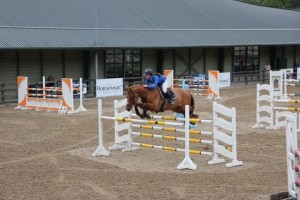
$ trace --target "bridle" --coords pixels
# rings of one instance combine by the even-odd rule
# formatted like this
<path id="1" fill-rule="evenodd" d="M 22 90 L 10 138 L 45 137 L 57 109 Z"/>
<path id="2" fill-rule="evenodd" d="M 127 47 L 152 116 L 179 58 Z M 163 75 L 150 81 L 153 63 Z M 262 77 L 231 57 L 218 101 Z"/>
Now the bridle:
<path id="1" fill-rule="evenodd" d="M 141 98 L 140 95 L 137 94 L 133 92 L 131 88 L 128 89 L 129 102 L 127 102 L 127 105 L 131 107 L 131 108 L 134 107 L 136 114 L 141 117 L 141 115 L 138 109 L 137 102 L 138 104 L 138 99 L 135 103 L 134 99 L 135 101 L 135 97 L 137 99 Z"/>
<path id="2" fill-rule="evenodd" d="M 127 103 L 131 104 L 129 105 L 136 106 L 137 102 L 137 100 L 135 103 L 134 99 L 137 98 L 137 99 L 140 98 L 138 95 L 133 92 L 131 88 L 129 88 L 128 91 L 128 95 L 130 96 L 129 101 L 131 101 Z"/>

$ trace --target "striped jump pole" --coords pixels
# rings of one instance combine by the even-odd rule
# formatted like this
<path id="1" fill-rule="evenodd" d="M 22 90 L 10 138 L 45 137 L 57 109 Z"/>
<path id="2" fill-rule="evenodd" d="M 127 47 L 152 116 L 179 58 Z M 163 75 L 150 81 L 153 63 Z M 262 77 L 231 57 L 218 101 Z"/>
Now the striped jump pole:
<path id="1" fill-rule="evenodd" d="M 183 81 L 194 82 L 196 81 L 192 79 L 174 79 L 174 82 L 179 81 Z M 208 82 L 208 80 L 204 80 L 206 79 L 202 80 L 197 80 L 196 82 Z"/>
<path id="2" fill-rule="evenodd" d="M 299 97 L 300 95 L 300 94 L 299 94 L 293 93 L 295 94 L 285 94 L 288 96 L 292 96 Z"/>
<path id="3" fill-rule="evenodd" d="M 207 90 L 209 87 L 209 85 L 188 85 L 189 88 L 198 88 L 194 90 L 200 89 L 198 90 L 205 89 Z M 184 88 L 186 84 L 174 84 L 174 86 L 180 87 Z"/>
<path id="4" fill-rule="evenodd" d="M 44 97 L 59 98 L 63 96 L 61 95 L 47 94 L 46 95 L 42 94 L 32 94 L 30 93 L 26 95 L 29 97 Z"/>
<path id="5" fill-rule="evenodd" d="M 300 80 L 296 79 L 287 79 L 287 83 L 289 83 L 300 82 Z"/>
<path id="6" fill-rule="evenodd" d="M 162 150 L 178 152 L 185 152 L 186 150 L 184 149 L 171 147 L 155 145 L 150 144 L 142 143 L 133 142 L 132 144 L 136 146 L 138 146 L 148 148 L 160 149 Z M 188 150 L 189 154 L 203 155 L 207 155 L 211 156 L 214 154 L 211 152 L 206 152 L 198 150 Z M 178 167 L 177 169 L 191 169 L 189 168 L 182 168 Z"/>
<path id="7" fill-rule="evenodd" d="M 165 125 L 176 126 L 180 126 L 180 127 L 184 126 L 184 123 L 170 122 L 161 121 L 151 120 L 134 119 L 125 117 L 121 118 L 123 117 L 114 117 L 106 116 L 102 116 L 102 119 L 113 120 L 125 122 L 135 122 L 145 124 L 150 124 Z"/>
<path id="8" fill-rule="evenodd" d="M 286 107 L 273 107 L 274 110 L 282 110 L 291 111 L 295 111 L 299 112 L 300 110 L 300 108 Z"/>
<path id="9" fill-rule="evenodd" d="M 170 127 L 153 126 L 143 125 L 135 124 L 131 124 L 132 127 L 143 129 L 150 129 L 163 131 L 174 132 L 180 132 L 184 133 L 185 131 L 185 129 L 174 128 Z M 190 129 L 189 132 L 189 134 L 200 135 L 211 135 L 214 133 L 210 132 Z"/>
<path id="10" fill-rule="evenodd" d="M 159 135 L 147 133 L 133 132 L 130 134 L 139 136 L 143 137 L 152 138 L 155 138 L 169 140 L 185 141 L 185 138 L 181 137 L 169 136 L 163 135 Z M 194 138 L 190 138 L 189 141 L 191 143 L 198 143 L 211 144 L 212 146 L 213 142 L 214 141 L 207 140 L 203 140 Z"/>
<path id="11" fill-rule="evenodd" d="M 298 84 L 290 83 L 286 83 L 287 86 L 300 87 L 300 86 L 299 82 Z"/>
<path id="12" fill-rule="evenodd" d="M 300 101 L 298 100 L 284 100 L 274 99 L 275 102 L 279 102 L 290 103 L 300 104 Z"/>
<path id="13" fill-rule="evenodd" d="M 162 116 L 154 115 L 150 115 L 150 118 L 153 119 L 169 120 L 178 121 L 185 121 L 185 118 L 183 118 L 172 116 Z M 211 123 L 214 121 L 210 120 L 207 120 L 195 118 L 190 118 L 189 121 L 191 123 Z M 137 117 L 137 115 L 133 113 L 131 113 L 132 118 L 133 117 Z"/>
<path id="14" fill-rule="evenodd" d="M 28 91 L 42 91 L 57 92 L 61 92 L 62 90 L 62 88 L 58 88 L 50 87 L 48 88 L 27 88 Z"/>

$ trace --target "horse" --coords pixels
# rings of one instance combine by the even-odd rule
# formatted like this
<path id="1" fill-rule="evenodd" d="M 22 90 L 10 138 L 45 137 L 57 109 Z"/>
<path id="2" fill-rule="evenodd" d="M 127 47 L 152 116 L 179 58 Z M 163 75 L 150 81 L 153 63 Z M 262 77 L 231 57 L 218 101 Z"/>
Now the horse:
<path id="1" fill-rule="evenodd" d="M 195 104 L 194 96 L 188 91 L 182 88 L 175 88 L 171 90 L 176 94 L 173 105 L 170 105 L 169 101 L 164 98 L 160 88 L 152 89 L 147 88 L 142 85 L 135 85 L 128 88 L 127 99 L 126 110 L 128 111 L 132 110 L 133 106 L 135 107 L 136 114 L 142 118 L 150 119 L 150 115 L 146 111 L 157 112 L 163 112 L 167 110 L 171 110 L 171 111 L 185 115 L 185 105 L 190 105 L 189 112 L 190 118 L 198 118 L 198 115 L 194 114 L 194 110 Z M 138 107 L 143 110 L 143 114 L 139 114 Z"/>

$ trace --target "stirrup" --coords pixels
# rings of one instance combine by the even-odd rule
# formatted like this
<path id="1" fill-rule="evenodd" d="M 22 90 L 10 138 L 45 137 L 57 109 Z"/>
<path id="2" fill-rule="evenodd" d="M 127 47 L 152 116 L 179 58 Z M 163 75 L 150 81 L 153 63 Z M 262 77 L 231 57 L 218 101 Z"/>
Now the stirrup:
<path id="1" fill-rule="evenodd" d="M 169 99 L 169 104 L 172 105 L 174 104 L 174 100 L 173 99 Z"/>
<path id="2" fill-rule="evenodd" d="M 174 92 L 170 90 L 169 92 L 170 96 L 170 98 L 174 100 L 175 98 L 176 100 L 176 96 L 175 92 Z"/>

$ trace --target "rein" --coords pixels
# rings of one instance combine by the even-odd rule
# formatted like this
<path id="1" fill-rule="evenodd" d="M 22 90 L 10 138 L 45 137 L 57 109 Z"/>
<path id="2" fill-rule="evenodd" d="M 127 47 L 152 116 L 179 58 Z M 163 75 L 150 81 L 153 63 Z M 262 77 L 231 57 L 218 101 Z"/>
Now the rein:
<path id="1" fill-rule="evenodd" d="M 157 88 L 159 89 L 158 90 L 161 98 L 163 102 L 162 103 L 159 110 L 160 112 L 164 112 L 164 109 L 163 108 L 166 102 L 166 100 L 163 95 L 161 86 Z"/>
<path id="2" fill-rule="evenodd" d="M 134 107 L 135 105 L 136 107 L 137 102 L 134 102 L 134 98 L 138 98 L 140 97 L 136 95 L 131 89 L 130 87 L 128 90 L 128 95 L 130 95 L 130 100 Z"/>

